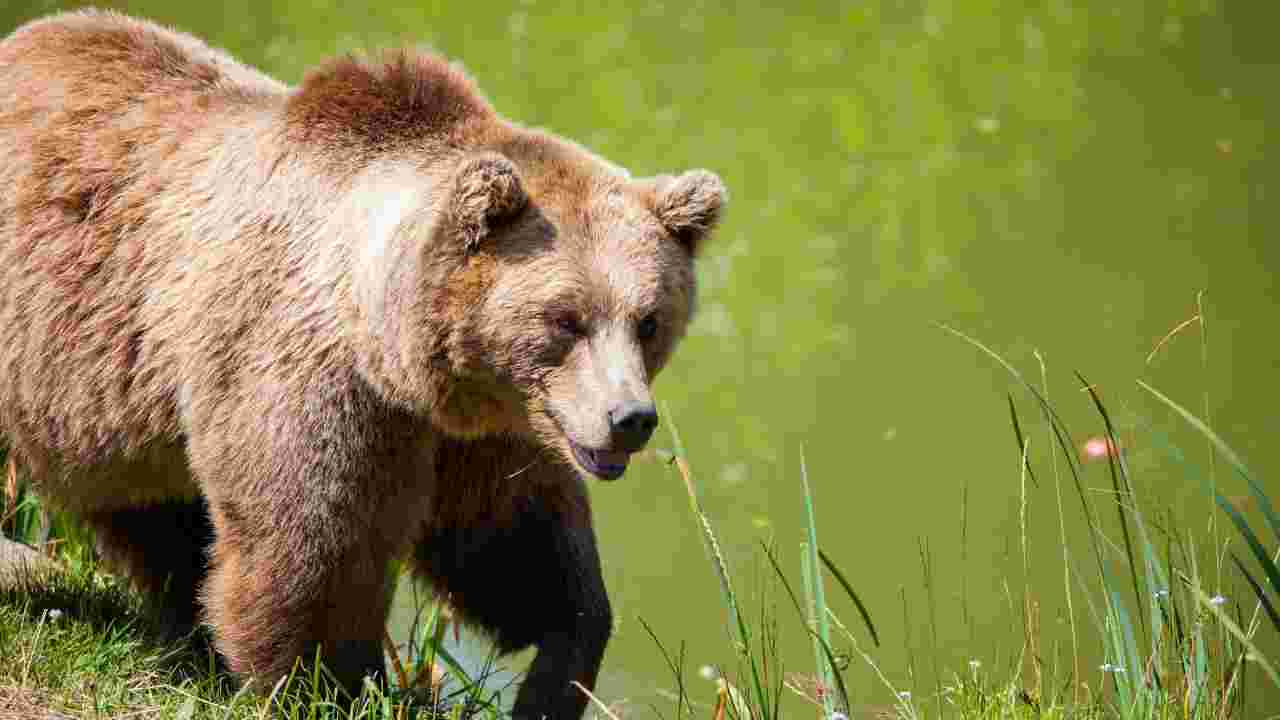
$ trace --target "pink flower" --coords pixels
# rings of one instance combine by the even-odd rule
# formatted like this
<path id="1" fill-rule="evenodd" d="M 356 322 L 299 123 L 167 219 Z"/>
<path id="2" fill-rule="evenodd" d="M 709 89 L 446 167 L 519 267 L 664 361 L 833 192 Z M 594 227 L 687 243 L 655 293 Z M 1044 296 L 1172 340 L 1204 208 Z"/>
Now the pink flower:
<path id="1" fill-rule="evenodd" d="M 1119 449 L 1106 437 L 1099 436 L 1091 438 L 1084 443 L 1081 449 L 1082 460 L 1086 462 L 1100 460 L 1110 456 L 1115 457 L 1119 455 Z"/>

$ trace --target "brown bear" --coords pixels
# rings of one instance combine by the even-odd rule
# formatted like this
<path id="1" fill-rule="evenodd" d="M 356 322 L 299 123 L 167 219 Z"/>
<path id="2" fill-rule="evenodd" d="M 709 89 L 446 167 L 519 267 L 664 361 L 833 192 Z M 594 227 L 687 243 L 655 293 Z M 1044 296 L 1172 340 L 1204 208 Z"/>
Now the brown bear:
<path id="1" fill-rule="evenodd" d="M 230 669 L 264 688 L 316 652 L 348 690 L 384 670 L 380 641 L 390 597 L 389 562 L 403 555 L 505 652 L 536 645 L 538 652 L 513 704 L 516 718 L 579 718 L 586 701 L 572 680 L 592 688 L 611 628 L 584 477 L 618 478 L 658 423 L 649 387 L 685 330 L 694 304 L 694 259 L 720 214 L 725 192 L 717 176 L 703 170 L 640 180 L 552 133 L 522 128 L 500 117 L 460 71 L 436 56 L 399 53 L 378 60 L 336 59 L 289 88 L 182 34 L 113 13 L 77 11 L 30 23 L 0 43 L 0 431 L 44 497 L 92 526 L 103 555 L 153 596 L 176 633 L 207 622 Z"/>

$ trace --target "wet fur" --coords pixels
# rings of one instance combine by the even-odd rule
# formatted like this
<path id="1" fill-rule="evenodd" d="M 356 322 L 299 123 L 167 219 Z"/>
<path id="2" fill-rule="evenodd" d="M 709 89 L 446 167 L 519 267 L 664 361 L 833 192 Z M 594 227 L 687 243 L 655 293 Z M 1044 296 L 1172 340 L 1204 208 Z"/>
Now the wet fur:
<path id="1" fill-rule="evenodd" d="M 668 320 L 660 337 L 643 349 L 643 376 L 651 381 L 681 336 L 693 303 L 692 254 L 718 216 L 724 190 L 709 173 L 637 181 L 571 143 L 500 119 L 460 72 L 437 57 L 397 54 L 380 61 L 335 60 L 292 90 L 183 34 L 111 13 L 80 12 L 31 23 L 0 43 L 0 334 L 0 428 L 46 498 L 84 518 L 95 530 L 104 556 L 159 601 L 175 633 L 204 618 L 232 670 L 266 687 L 317 648 L 348 689 L 383 668 L 380 638 L 390 599 L 387 562 L 405 552 L 468 619 L 490 631 L 505 651 L 536 645 L 540 650 L 515 704 L 516 717 L 579 718 L 585 702 L 569 680 L 593 687 L 611 624 L 583 479 L 565 458 L 561 424 L 589 423 L 545 406 L 590 408 L 594 391 L 572 375 L 584 351 L 546 329 L 557 302 L 599 322 L 650 306 Z M 630 288 L 638 266 L 662 281 Z M 513 601 L 510 588 L 540 588 Z"/>

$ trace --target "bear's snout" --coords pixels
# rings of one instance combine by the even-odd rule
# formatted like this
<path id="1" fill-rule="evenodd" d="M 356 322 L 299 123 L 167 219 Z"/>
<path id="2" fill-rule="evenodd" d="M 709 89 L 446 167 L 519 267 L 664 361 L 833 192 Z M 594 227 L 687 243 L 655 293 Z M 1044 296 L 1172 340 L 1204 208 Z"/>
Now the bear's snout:
<path id="1" fill-rule="evenodd" d="M 624 403 L 609 411 L 610 431 L 613 449 L 629 453 L 637 452 L 646 445 L 658 423 L 658 416 L 654 403 L 648 400 L 635 400 Z"/>

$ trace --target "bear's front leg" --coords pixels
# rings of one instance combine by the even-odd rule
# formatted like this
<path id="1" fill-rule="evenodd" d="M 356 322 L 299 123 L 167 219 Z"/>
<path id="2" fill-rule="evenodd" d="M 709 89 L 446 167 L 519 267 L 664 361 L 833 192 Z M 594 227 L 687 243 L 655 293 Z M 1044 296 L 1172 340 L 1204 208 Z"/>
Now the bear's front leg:
<path id="1" fill-rule="evenodd" d="M 431 478 L 429 436 L 413 419 L 388 408 L 350 384 L 315 382 L 273 398 L 268 387 L 254 397 L 262 403 L 233 409 L 216 421 L 195 423 L 189 444 L 191 466 L 207 497 L 215 532 L 210 575 L 202 593 L 207 621 L 214 629 L 216 646 L 236 674 L 254 681 L 258 691 L 266 693 L 301 660 L 309 665 L 318 656 L 342 687 L 356 696 L 365 676 L 381 677 L 385 673 L 381 639 L 393 589 L 388 570 L 394 555 L 403 549 L 409 531 L 425 515 Z"/>
<path id="2" fill-rule="evenodd" d="M 612 627 L 612 616 L 598 558 L 594 530 L 587 525 L 577 528 L 556 526 L 548 528 L 561 566 L 548 572 L 546 580 L 559 586 L 539 590 L 536 582 L 529 585 L 533 593 L 544 592 L 565 601 L 561 608 L 572 612 L 559 615 L 548 613 L 546 625 L 536 635 L 537 653 L 519 690 L 512 712 L 513 720 L 576 720 L 583 715 L 588 699 L 575 682 L 593 691 Z"/>
<path id="3" fill-rule="evenodd" d="M 233 672 L 256 683 L 258 692 L 269 692 L 277 680 L 291 672 L 300 659 L 308 667 L 319 657 L 338 684 L 355 698 L 365 677 L 381 678 L 384 669 L 381 638 L 390 598 L 387 574 L 390 552 L 372 540 L 369 533 L 353 526 L 310 527 L 293 519 L 283 518 L 271 523 L 229 500 L 212 505 L 217 534 L 213 554 L 213 569 L 203 595 L 208 621 L 214 628 L 216 645 Z"/>
<path id="4" fill-rule="evenodd" d="M 574 683 L 593 691 L 612 626 L 611 608 L 604 584 L 586 489 L 577 474 L 527 441 L 509 437 L 465 441 L 441 438 L 436 463 L 436 501 L 415 551 L 416 566 L 465 619 L 490 631 L 500 650 L 507 654 L 534 645 L 538 652 L 518 691 L 512 714 L 514 720 L 579 720 L 588 698 Z"/>
<path id="5" fill-rule="evenodd" d="M 593 691 L 612 627 L 611 610 L 601 573 L 594 532 L 584 513 L 570 513 L 568 517 L 535 497 L 499 526 L 436 526 L 416 548 L 417 565 L 449 599 L 465 619 L 488 630 L 503 654 L 534 646 L 538 651 L 522 682 L 512 709 L 512 720 L 578 720 L 586 709 L 587 697 L 573 682 Z"/>

